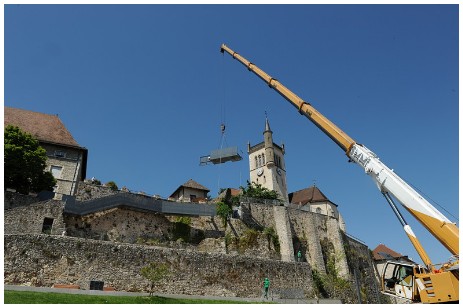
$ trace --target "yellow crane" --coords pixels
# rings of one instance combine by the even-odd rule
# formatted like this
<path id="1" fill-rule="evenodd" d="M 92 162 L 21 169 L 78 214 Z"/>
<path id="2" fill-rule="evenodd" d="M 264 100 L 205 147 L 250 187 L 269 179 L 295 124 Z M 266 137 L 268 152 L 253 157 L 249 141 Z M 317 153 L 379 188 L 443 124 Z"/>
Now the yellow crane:
<path id="1" fill-rule="evenodd" d="M 382 292 L 388 295 L 407 299 L 414 302 L 433 303 L 458 302 L 459 298 L 459 228 L 453 223 L 388 167 L 371 151 L 363 145 L 356 142 L 336 125 L 316 110 L 313 106 L 302 99 L 277 80 L 224 44 L 221 44 L 220 52 L 229 54 L 256 75 L 293 105 L 299 112 L 310 120 L 338 145 L 345 153 L 349 157 L 349 161 L 354 162 L 364 169 L 365 173 L 372 177 L 378 188 L 384 196 L 402 225 L 406 234 L 426 266 L 394 261 L 388 262 L 385 266 L 382 273 Z M 423 247 L 400 212 L 394 200 L 396 200 L 432 234 L 438 241 L 452 253 L 453 257 L 449 262 L 436 269 Z"/>

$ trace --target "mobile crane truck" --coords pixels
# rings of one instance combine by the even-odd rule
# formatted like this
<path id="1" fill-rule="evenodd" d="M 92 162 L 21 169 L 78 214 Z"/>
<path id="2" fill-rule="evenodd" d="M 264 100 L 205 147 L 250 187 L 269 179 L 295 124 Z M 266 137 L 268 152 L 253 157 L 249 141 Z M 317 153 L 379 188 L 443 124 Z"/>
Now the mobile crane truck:
<path id="1" fill-rule="evenodd" d="M 226 52 L 241 63 L 250 71 L 254 73 L 295 107 L 299 112 L 310 120 L 338 145 L 348 157 L 350 162 L 354 162 L 364 169 L 365 173 L 371 177 L 401 223 L 405 232 L 424 263 L 424 266 L 396 261 L 388 261 L 384 267 L 381 278 L 381 289 L 384 294 L 409 300 L 413 302 L 432 303 L 459 302 L 459 228 L 453 223 L 389 168 L 371 151 L 363 145 L 358 143 L 314 108 L 311 104 L 304 101 L 277 80 L 237 53 L 223 43 L 220 49 L 221 53 Z M 396 200 L 432 234 L 439 242 L 451 252 L 452 258 L 437 270 L 412 230 L 400 212 L 394 200 Z"/>

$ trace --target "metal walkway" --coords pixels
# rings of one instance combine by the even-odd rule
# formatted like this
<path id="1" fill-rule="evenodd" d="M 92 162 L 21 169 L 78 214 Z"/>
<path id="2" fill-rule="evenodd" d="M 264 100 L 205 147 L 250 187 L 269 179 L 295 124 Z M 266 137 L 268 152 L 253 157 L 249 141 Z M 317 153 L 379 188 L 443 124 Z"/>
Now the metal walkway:
<path id="1" fill-rule="evenodd" d="M 87 201 L 76 201 L 74 196 L 64 196 L 62 201 L 65 201 L 64 212 L 66 214 L 82 216 L 115 208 L 125 208 L 138 211 L 187 216 L 216 216 L 216 204 L 181 203 L 158 199 L 146 196 L 123 192 L 117 194 Z"/>

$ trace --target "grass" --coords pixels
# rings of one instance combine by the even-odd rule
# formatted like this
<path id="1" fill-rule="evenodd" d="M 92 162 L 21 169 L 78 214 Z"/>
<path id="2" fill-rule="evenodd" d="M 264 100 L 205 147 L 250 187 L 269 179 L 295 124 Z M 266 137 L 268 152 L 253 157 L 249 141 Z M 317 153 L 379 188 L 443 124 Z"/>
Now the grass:
<path id="1" fill-rule="evenodd" d="M 6 290 L 4 293 L 4 304 L 243 304 L 248 302 L 221 300 L 186 299 L 180 299 L 155 296 L 125 296 L 91 295 L 76 294 L 54 293 L 23 291 L 12 291 Z"/>

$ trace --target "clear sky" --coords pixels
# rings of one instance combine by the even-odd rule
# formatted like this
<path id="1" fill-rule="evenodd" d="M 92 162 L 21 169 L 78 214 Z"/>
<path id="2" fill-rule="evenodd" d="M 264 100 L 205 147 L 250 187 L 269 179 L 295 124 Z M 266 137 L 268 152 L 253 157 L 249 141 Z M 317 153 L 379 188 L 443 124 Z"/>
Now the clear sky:
<path id="1" fill-rule="evenodd" d="M 293 192 L 315 184 L 333 202 L 338 205 L 347 225 L 347 232 L 363 241 L 373 250 L 380 243 L 421 262 L 387 203 L 372 181 L 360 167 L 348 162 L 342 150 L 285 100 L 235 60 L 219 52 L 222 42 L 257 65 L 315 107 L 359 143 L 366 145 L 408 182 L 437 203 L 436 207 L 454 222 L 459 216 L 458 184 L 459 64 L 458 5 L 23 5 L 9 4 L 4 7 L 4 105 L 58 115 L 79 144 L 89 150 L 87 178 L 95 177 L 103 182 L 114 181 L 121 187 L 167 197 L 190 178 L 209 188 L 213 198 L 220 188 L 245 186 L 250 174 L 246 143 L 256 144 L 262 141 L 266 111 L 276 144 L 284 143 L 288 191 Z M 239 162 L 218 165 L 198 166 L 200 157 L 221 146 L 220 125 L 226 123 L 226 146 L 238 146 L 244 158 Z M 451 254 L 403 210 L 405 216 L 435 263 L 446 261 Z"/>

